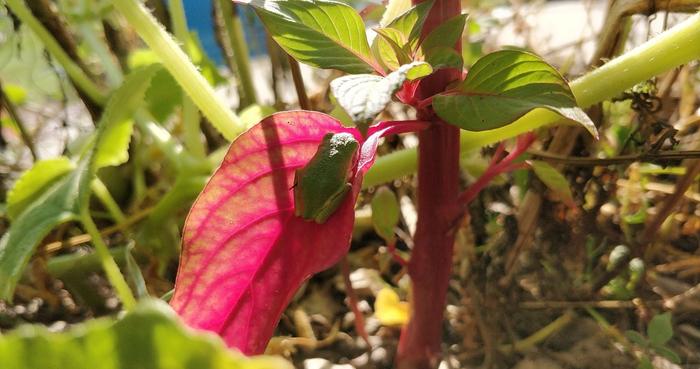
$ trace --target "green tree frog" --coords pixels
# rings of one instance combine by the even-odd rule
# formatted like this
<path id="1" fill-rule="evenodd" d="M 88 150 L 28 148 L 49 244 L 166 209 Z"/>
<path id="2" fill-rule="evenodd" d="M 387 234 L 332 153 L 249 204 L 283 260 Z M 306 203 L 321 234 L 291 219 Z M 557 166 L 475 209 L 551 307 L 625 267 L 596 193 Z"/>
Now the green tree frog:
<path id="1" fill-rule="evenodd" d="M 335 212 L 351 189 L 350 177 L 351 173 L 351 168 L 354 163 L 359 144 L 351 133 L 328 133 L 323 138 L 315 154 L 306 166 L 296 171 L 295 176 L 294 196 L 295 200 L 295 215 L 307 220 L 312 220 L 319 224 L 323 223 Z"/>

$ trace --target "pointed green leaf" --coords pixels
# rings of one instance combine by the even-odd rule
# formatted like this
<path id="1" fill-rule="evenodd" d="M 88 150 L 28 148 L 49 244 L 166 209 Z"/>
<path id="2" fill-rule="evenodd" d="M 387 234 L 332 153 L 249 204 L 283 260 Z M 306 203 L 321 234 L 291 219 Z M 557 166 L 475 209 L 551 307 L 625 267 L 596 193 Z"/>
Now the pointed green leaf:
<path id="1" fill-rule="evenodd" d="M 400 219 L 400 207 L 397 199 L 394 193 L 388 188 L 384 186 L 378 189 L 373 198 L 371 203 L 372 215 L 372 220 L 374 228 L 378 235 L 388 242 L 392 242 L 395 237 L 394 229 L 396 228 Z"/>
<path id="2" fill-rule="evenodd" d="M 570 187 L 569 183 L 567 180 L 558 170 L 547 163 L 542 161 L 530 161 L 534 172 L 541 181 L 552 191 L 559 196 L 562 200 L 568 204 L 574 204 L 575 202 Z"/>
<path id="3" fill-rule="evenodd" d="M 411 50 L 413 50 L 417 43 L 420 37 L 423 25 L 434 2 L 432 1 L 426 1 L 412 7 L 391 21 L 386 27 L 393 29 L 401 33 L 406 39 Z"/>
<path id="4" fill-rule="evenodd" d="M 265 25 L 272 38 L 288 53 L 299 61 L 315 67 L 340 70 L 350 73 L 367 73 L 379 69 L 372 57 L 361 17 L 349 6 L 339 2 L 324 0 L 298 0 L 294 1 L 276 0 L 238 0 L 237 2 L 253 5 L 258 15 Z"/>
<path id="5" fill-rule="evenodd" d="M 411 57 L 402 45 L 406 45 L 407 43 L 405 36 L 395 29 L 387 28 L 374 29 L 377 34 L 374 40 L 371 48 L 375 58 L 381 62 L 385 68 L 392 71 L 397 69 L 404 64 L 410 63 Z"/>
<path id="6" fill-rule="evenodd" d="M 425 60 L 436 69 L 453 68 L 461 70 L 463 67 L 463 59 L 461 53 L 457 52 L 453 47 L 435 47 L 426 51 Z"/>
<path id="7" fill-rule="evenodd" d="M 11 220 L 15 220 L 31 203 L 61 177 L 75 168 L 75 164 L 66 157 L 62 156 L 57 158 L 42 160 L 35 163 L 32 168 L 22 174 L 8 193 L 7 200 L 7 212 L 8 216 Z"/>
<path id="8" fill-rule="evenodd" d="M 651 320 L 647 328 L 647 335 L 650 341 L 654 345 L 664 345 L 672 338 L 673 334 L 672 316 L 669 312 L 661 314 L 655 315 Z"/>
<path id="9" fill-rule="evenodd" d="M 93 166 L 94 170 L 105 167 L 119 165 L 128 161 L 128 149 L 133 129 L 133 122 L 132 117 L 138 108 L 144 104 L 145 95 L 150 85 L 151 80 L 156 73 L 162 70 L 161 64 L 154 64 L 146 67 L 134 70 L 115 93 L 111 96 L 106 108 L 98 124 L 98 130 L 96 134 L 96 147 L 93 160 Z"/>
<path id="10" fill-rule="evenodd" d="M 348 113 L 353 121 L 358 124 L 365 124 L 370 122 L 381 112 L 391 100 L 393 93 L 400 88 L 410 74 L 414 79 L 432 73 L 432 68 L 424 62 L 415 62 L 400 67 L 397 71 L 391 73 L 385 77 L 367 74 L 348 75 L 336 79 L 331 82 L 331 89 L 338 102 Z"/>
<path id="11" fill-rule="evenodd" d="M 90 143 L 73 171 L 60 179 L 27 207 L 12 224 L 0 240 L 0 299 L 11 300 L 17 282 L 39 242 L 57 225 L 77 218 L 82 206 L 86 205 L 90 195 L 90 185 L 100 165 L 115 163 L 124 158 L 119 152 L 128 148 L 128 140 L 107 141 L 124 134 L 123 123 L 143 100 L 143 97 L 153 75 L 162 67 L 158 65 L 153 65 L 132 72 L 110 98 L 100 120 L 95 137 Z"/>
<path id="12" fill-rule="evenodd" d="M 237 352 L 227 349 L 221 340 L 213 335 L 194 331 L 182 325 L 177 316 L 167 304 L 158 300 L 147 300 L 140 304 L 122 319 L 115 322 L 108 318 L 95 320 L 73 327 L 68 332 L 54 333 L 39 325 L 25 326 L 5 336 L 0 337 L 0 359 L 3 369 L 27 369 L 31 368 L 54 369 L 107 369 L 128 368 L 151 369 L 228 369 L 232 368 L 247 369 L 292 369 L 291 365 L 280 358 L 259 356 L 248 358 Z"/>
<path id="13" fill-rule="evenodd" d="M 474 131 L 490 130 L 506 126 L 534 109 L 543 108 L 556 113 L 564 118 L 582 125 L 597 138 L 597 131 L 592 121 L 578 106 L 568 85 L 562 76 L 552 67 L 534 54 L 513 50 L 504 50 L 489 54 L 477 61 L 470 70 L 466 78 L 459 86 L 455 92 L 436 96 L 433 101 L 435 110 L 442 119 L 463 129 Z"/>
<path id="14" fill-rule="evenodd" d="M 655 346 L 654 349 L 656 353 L 672 362 L 672 363 L 677 364 L 681 364 L 681 361 L 682 362 L 680 357 L 676 352 L 669 348 L 664 346 Z"/>
<path id="15" fill-rule="evenodd" d="M 632 330 L 628 330 L 624 332 L 625 336 L 625 337 L 633 343 L 641 348 L 645 348 L 649 345 L 646 339 L 643 335 L 636 331 Z"/>
<path id="16" fill-rule="evenodd" d="M 421 44 L 421 48 L 425 51 L 438 47 L 444 47 L 453 48 L 461 38 L 466 22 L 468 15 L 466 14 L 460 14 L 444 22 L 429 33 Z"/>

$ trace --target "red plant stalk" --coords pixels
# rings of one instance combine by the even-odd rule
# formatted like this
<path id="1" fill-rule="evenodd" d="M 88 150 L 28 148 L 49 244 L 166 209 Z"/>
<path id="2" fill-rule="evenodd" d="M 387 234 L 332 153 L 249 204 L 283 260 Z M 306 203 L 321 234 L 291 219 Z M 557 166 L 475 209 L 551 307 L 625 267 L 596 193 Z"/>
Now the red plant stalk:
<path id="1" fill-rule="evenodd" d="M 419 133 L 418 208 L 418 221 L 411 258 L 408 269 L 412 282 L 411 317 L 401 336 L 396 359 L 396 367 L 400 369 L 423 369 L 436 368 L 439 362 L 442 333 L 442 319 L 446 303 L 446 296 L 451 270 L 454 236 L 450 229 L 451 223 L 458 212 L 459 172 L 459 128 L 443 123 L 429 107 L 418 111 L 418 119 L 432 121 L 431 127 Z M 441 70 L 421 82 L 416 93 L 418 99 L 423 99 L 445 90 L 449 83 L 461 77 L 461 70 Z M 436 0 L 424 25 L 423 35 L 427 34 L 444 21 L 460 14 L 461 8 L 459 0 Z M 424 0 L 412 0 L 414 6 Z M 460 49 L 459 43 L 454 47 Z"/>

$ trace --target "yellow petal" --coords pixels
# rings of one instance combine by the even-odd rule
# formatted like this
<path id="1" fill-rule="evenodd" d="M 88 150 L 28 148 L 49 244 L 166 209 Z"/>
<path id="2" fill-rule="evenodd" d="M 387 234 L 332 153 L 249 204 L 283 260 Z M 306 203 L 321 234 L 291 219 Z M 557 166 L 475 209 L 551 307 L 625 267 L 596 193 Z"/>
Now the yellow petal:
<path id="1" fill-rule="evenodd" d="M 403 326 L 408 322 L 409 316 L 409 303 L 401 301 L 397 293 L 392 288 L 384 288 L 376 295 L 375 306 L 375 317 L 379 320 L 382 325 L 389 326 Z"/>

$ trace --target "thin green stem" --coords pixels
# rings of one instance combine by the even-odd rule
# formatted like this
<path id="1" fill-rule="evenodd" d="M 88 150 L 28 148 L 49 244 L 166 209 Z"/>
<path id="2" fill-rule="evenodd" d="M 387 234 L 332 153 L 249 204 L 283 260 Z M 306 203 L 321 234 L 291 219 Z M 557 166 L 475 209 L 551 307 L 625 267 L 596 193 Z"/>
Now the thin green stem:
<path id="1" fill-rule="evenodd" d="M 191 98 L 196 105 L 215 127 L 230 141 L 246 129 L 237 116 L 232 112 L 200 73 L 180 47 L 146 9 L 143 5 L 136 0 L 112 0 L 113 4 L 152 50 L 159 56 L 164 65 Z"/>
<path id="2" fill-rule="evenodd" d="M 81 211 L 80 220 L 86 231 L 92 237 L 92 242 L 105 272 L 107 278 L 115 289 L 117 295 L 121 300 L 125 310 L 131 310 L 136 304 L 136 300 L 117 264 L 103 240 L 90 214 L 88 207 L 86 205 Z"/>
<path id="3" fill-rule="evenodd" d="M 639 83 L 700 57 L 700 12 L 671 29 L 578 79 L 569 84 L 581 107 L 587 107 L 615 96 Z M 510 125 L 498 129 L 478 132 L 462 131 L 460 139 L 462 152 L 481 147 L 560 121 L 560 116 L 544 109 L 538 109 L 526 115 Z M 417 154 L 415 149 L 401 150 L 379 158 L 365 177 L 363 187 L 374 186 L 413 173 L 417 167 Z"/>
<path id="4" fill-rule="evenodd" d="M 240 92 L 242 93 L 240 107 L 238 108 L 243 108 L 249 105 L 257 104 L 257 96 L 253 82 L 249 58 L 249 51 L 245 39 L 242 24 L 237 7 L 229 0 L 216 0 L 215 6 L 217 6 L 224 25 L 235 63 L 236 70 L 234 71 L 237 75 L 240 86 Z"/>
<path id="5" fill-rule="evenodd" d="M 165 129 L 156 123 L 153 118 L 143 111 L 139 111 L 136 115 L 135 123 L 137 128 L 146 136 L 153 140 L 154 145 L 163 153 L 166 159 L 172 165 L 181 173 L 198 174 L 210 174 L 214 165 L 208 160 L 202 160 L 194 157 Z"/>
<path id="6" fill-rule="evenodd" d="M 117 224 L 123 223 L 126 219 L 126 217 L 106 186 L 99 178 L 95 178 L 91 184 L 91 189 L 93 193 L 102 204 L 113 219 Z"/>
<path id="7" fill-rule="evenodd" d="M 115 88 L 121 84 L 123 80 L 123 74 L 121 69 L 113 57 L 113 56 L 102 40 L 98 39 L 98 27 L 101 28 L 101 24 L 96 25 L 86 22 L 82 22 L 77 27 L 83 40 L 99 59 L 106 76 L 107 81 L 110 87 Z"/>
<path id="8" fill-rule="evenodd" d="M 0 83 L 0 108 L 4 107 L 8 113 L 10 117 L 16 125 L 22 139 L 22 140 L 29 150 L 32 157 L 34 161 L 38 161 L 38 153 L 35 146 L 32 138 L 24 122 L 19 116 L 16 110 L 14 105 L 7 95 L 4 90 L 1 81 Z"/>
<path id="9" fill-rule="evenodd" d="M 200 116 L 193 102 L 188 95 L 184 95 L 182 104 L 181 117 L 184 130 L 184 142 L 189 152 L 198 158 L 204 158 L 206 153 L 205 147 L 200 135 Z M 184 50 L 188 56 L 192 55 L 190 48 L 189 35 L 184 8 L 181 0 L 170 0 L 169 3 L 173 32 L 182 45 Z"/>
<path id="10" fill-rule="evenodd" d="M 48 31 L 31 12 L 23 0 L 6 0 L 6 2 L 12 12 L 26 25 L 34 32 L 41 41 L 46 49 L 62 66 L 68 75 L 83 92 L 94 102 L 103 106 L 106 101 L 106 96 L 101 90 L 87 75 L 68 55 Z"/>

